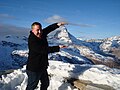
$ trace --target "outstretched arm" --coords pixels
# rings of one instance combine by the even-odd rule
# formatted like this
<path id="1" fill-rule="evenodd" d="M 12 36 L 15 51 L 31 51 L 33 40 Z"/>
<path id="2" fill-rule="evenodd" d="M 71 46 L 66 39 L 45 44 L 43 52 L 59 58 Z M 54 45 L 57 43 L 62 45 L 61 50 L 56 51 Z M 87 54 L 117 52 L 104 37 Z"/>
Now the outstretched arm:
<path id="1" fill-rule="evenodd" d="M 30 51 L 32 51 L 40 54 L 44 54 L 47 53 L 45 54 L 50 53 L 59 52 L 60 50 L 60 48 L 64 48 L 68 47 L 63 45 L 55 46 L 49 46 L 47 47 L 41 46 L 35 41 L 29 41 L 28 44 Z"/>
<path id="2" fill-rule="evenodd" d="M 60 23 L 55 23 L 51 25 L 50 25 L 47 27 L 43 29 L 43 33 L 46 35 L 49 34 L 49 33 L 63 25 L 68 24 L 65 22 L 58 22 Z"/>
<path id="3" fill-rule="evenodd" d="M 60 48 L 66 48 L 68 47 L 64 45 L 60 45 L 58 46 L 49 46 L 48 49 L 48 53 L 50 53 L 59 52 L 60 50 Z"/>

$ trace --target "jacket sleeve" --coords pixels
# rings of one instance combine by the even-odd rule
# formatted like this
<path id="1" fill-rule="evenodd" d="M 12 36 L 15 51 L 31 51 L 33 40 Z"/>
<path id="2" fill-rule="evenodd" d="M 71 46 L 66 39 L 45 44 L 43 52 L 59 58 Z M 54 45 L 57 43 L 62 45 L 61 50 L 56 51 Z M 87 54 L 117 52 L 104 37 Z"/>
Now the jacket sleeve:
<path id="1" fill-rule="evenodd" d="M 43 29 L 43 33 L 46 35 L 53 31 L 54 30 L 60 27 L 56 24 L 58 23 L 53 23 L 55 24 L 50 25 L 47 27 Z"/>
<path id="2" fill-rule="evenodd" d="M 59 52 L 60 50 L 59 46 L 49 46 L 48 49 L 48 53 L 50 53 Z"/>
<path id="3" fill-rule="evenodd" d="M 30 51 L 35 52 L 39 54 L 45 54 L 50 53 L 59 52 L 60 49 L 59 46 L 49 46 L 47 47 L 38 45 L 38 43 L 34 41 L 30 41 L 29 43 L 28 41 L 29 49 Z"/>

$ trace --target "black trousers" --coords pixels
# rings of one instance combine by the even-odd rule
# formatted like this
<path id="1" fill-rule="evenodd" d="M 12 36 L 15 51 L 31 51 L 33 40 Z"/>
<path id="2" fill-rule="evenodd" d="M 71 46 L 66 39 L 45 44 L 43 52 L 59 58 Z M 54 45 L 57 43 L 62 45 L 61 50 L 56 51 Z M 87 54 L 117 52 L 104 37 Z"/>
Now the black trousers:
<path id="1" fill-rule="evenodd" d="M 47 70 L 45 70 L 41 72 L 35 72 L 29 71 L 27 70 L 26 72 L 28 76 L 28 81 L 27 85 L 26 90 L 34 90 L 37 86 L 40 80 L 41 82 L 40 90 L 47 90 L 47 89 L 49 85 L 49 79 L 48 75 Z"/>

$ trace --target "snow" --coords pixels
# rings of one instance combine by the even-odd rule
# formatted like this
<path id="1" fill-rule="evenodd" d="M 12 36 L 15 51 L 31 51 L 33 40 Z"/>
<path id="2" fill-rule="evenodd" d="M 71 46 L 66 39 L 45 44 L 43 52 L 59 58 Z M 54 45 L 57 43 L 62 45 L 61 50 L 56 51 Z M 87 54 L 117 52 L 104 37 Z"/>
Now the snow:
<path id="1" fill-rule="evenodd" d="M 66 63 L 59 61 L 54 61 L 50 60 L 49 63 L 50 64 L 48 68 L 48 72 L 50 76 L 50 84 L 48 90 L 78 90 L 73 87 L 72 87 L 70 83 L 68 83 L 66 79 L 72 78 L 76 78 L 82 80 L 88 80 L 94 82 L 92 83 L 107 85 L 112 86 L 114 89 L 119 90 L 120 90 L 120 70 L 118 69 L 112 69 L 103 65 L 91 65 L 83 64 L 85 65 L 74 64 Z M 22 69 L 14 70 L 15 71 L 11 73 L 6 75 L 2 75 L 2 79 L 0 81 L 0 90 L 25 90 L 27 83 L 27 77 L 25 69 L 26 67 L 25 65 Z M 39 90 L 39 84 L 38 87 L 36 90 Z"/>
<path id="2" fill-rule="evenodd" d="M 21 56 L 28 57 L 28 52 L 30 51 L 26 50 L 15 50 L 11 53 L 14 55 L 20 55 Z"/>
<path id="3" fill-rule="evenodd" d="M 119 90 L 120 88 L 120 70 L 118 69 L 112 69 L 107 67 L 103 65 L 84 65 L 74 64 L 76 65 L 72 64 L 71 66 L 71 64 L 58 62 L 56 63 L 58 64 L 54 64 L 57 62 L 52 61 L 50 63 L 50 69 L 49 67 L 48 71 L 53 73 L 50 74 L 55 74 L 59 76 L 71 78 L 77 78 L 81 80 L 89 80 L 93 82 L 94 83 L 99 84 L 103 84 L 107 85 L 112 86 L 116 89 Z M 118 73 L 114 73 L 114 70 L 118 71 L 116 72 Z M 52 64 L 52 68 L 51 66 Z"/>

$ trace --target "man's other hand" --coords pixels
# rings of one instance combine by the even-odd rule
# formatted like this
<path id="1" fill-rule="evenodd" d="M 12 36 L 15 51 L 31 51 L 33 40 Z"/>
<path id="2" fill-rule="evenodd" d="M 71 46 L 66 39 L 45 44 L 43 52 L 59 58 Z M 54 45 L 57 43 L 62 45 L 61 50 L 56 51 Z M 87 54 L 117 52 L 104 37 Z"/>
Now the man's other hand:
<path id="1" fill-rule="evenodd" d="M 68 46 L 63 45 L 59 45 L 60 48 L 67 48 Z"/>

